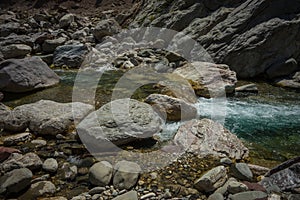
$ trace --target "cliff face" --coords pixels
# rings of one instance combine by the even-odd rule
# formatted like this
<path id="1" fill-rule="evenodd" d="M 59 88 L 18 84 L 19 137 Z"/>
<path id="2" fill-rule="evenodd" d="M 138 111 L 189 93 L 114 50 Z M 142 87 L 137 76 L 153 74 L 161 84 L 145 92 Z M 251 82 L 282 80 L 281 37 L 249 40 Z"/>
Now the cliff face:
<path id="1" fill-rule="evenodd" d="M 299 33 L 300 23 L 300 0 L 291 1 L 281 0 L 228 0 L 224 1 L 214 0 L 181 0 L 177 1 L 167 0 L 160 1 L 154 0 L 145 0 L 144 5 L 139 13 L 131 24 L 133 27 L 146 26 L 150 26 L 165 27 L 181 31 L 185 34 L 189 35 L 199 42 L 210 54 L 213 58 L 215 62 L 228 64 L 232 69 L 236 71 L 239 77 L 244 78 L 254 77 L 262 75 L 272 79 L 292 74 L 296 71 L 299 71 L 298 62 L 300 61 L 299 48 L 300 37 Z"/>

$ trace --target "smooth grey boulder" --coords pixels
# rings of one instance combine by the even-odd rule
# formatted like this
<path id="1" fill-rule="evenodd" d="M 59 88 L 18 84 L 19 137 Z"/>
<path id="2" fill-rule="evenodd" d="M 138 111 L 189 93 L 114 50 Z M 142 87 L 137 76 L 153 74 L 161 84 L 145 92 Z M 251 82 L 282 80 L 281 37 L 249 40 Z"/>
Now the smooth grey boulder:
<path id="1" fill-rule="evenodd" d="M 7 173 L 1 177 L 0 178 L 0 194 L 4 194 L 8 195 L 12 194 L 16 194 L 20 192 L 29 186 L 30 186 L 32 177 L 33 175 L 31 171 L 29 169 L 25 168 L 20 168 L 22 169 L 16 169 Z"/>
<path id="2" fill-rule="evenodd" d="M 113 167 L 109 162 L 105 161 L 102 161 L 95 164 L 90 168 L 89 173 L 89 180 L 91 184 L 98 186 L 107 186 L 110 182 L 112 178 L 113 172 Z"/>
<path id="3" fill-rule="evenodd" d="M 8 92 L 13 92 L 15 93 L 32 91 L 38 89 L 50 87 L 58 84 L 60 79 L 40 58 L 36 57 L 30 57 L 22 59 L 11 59 L 0 62 L 0 90 Z"/>
<path id="4" fill-rule="evenodd" d="M 12 44 L 0 48 L 0 50 L 2 53 L 4 57 L 4 59 L 17 58 L 22 58 L 26 56 L 27 54 L 31 53 L 32 49 L 30 46 L 23 44 Z"/>
<path id="5" fill-rule="evenodd" d="M 69 131 L 74 124 L 74 121 L 80 121 L 91 112 L 93 111 L 93 106 L 86 104 L 78 102 L 68 103 L 58 103 L 53 101 L 47 100 L 41 100 L 34 103 L 22 105 L 17 107 L 6 117 L 0 118 L 0 122 L 4 125 L 4 129 L 8 131 L 20 131 L 24 130 L 28 128 L 34 133 L 40 135 L 51 135 L 64 134 Z"/>
<path id="6" fill-rule="evenodd" d="M 91 113 L 80 122 L 77 127 L 77 131 L 81 139 L 90 151 L 95 152 L 105 149 L 115 149 L 117 145 L 123 145 L 133 141 L 137 141 L 141 139 L 150 138 L 161 130 L 162 121 L 158 114 L 154 111 L 150 105 L 131 99 L 119 99 L 104 105 L 98 110 Z"/>
<path id="7" fill-rule="evenodd" d="M 121 31 L 121 27 L 116 20 L 112 19 L 107 19 L 99 22 L 94 29 L 93 34 L 96 40 L 100 41 L 106 36 L 111 36 L 116 34 L 120 32 Z"/>
<path id="8" fill-rule="evenodd" d="M 170 121 L 174 121 L 187 120 L 196 118 L 197 114 L 197 109 L 191 104 L 179 99 L 165 95 L 157 94 L 150 94 L 145 100 L 145 102 L 151 105 L 158 113 L 159 114 L 165 118 Z"/>
<path id="9" fill-rule="evenodd" d="M 194 186 L 198 191 L 203 192 L 212 192 L 216 190 L 217 188 L 221 187 L 225 183 L 227 179 L 227 175 L 226 168 L 223 166 L 219 166 L 212 169 L 205 173 L 202 177 L 195 181 Z"/>
<path id="10" fill-rule="evenodd" d="M 230 181 L 228 185 L 227 189 L 230 194 L 234 194 L 243 192 L 248 191 L 248 187 L 244 184 L 236 181 Z"/>
<path id="11" fill-rule="evenodd" d="M 237 82 L 236 74 L 233 70 L 232 72 L 227 65 L 216 64 L 205 62 L 195 62 L 193 63 L 176 69 L 173 73 L 181 76 L 189 81 L 198 96 L 201 96 L 209 98 L 224 96 L 228 94 L 234 93 L 235 85 Z"/>
<path id="12" fill-rule="evenodd" d="M 236 135 L 232 134 L 229 130 L 225 129 L 222 125 L 209 119 L 205 119 L 197 120 L 195 119 L 182 124 L 179 128 L 174 138 L 174 145 L 185 151 L 190 152 L 194 152 L 204 156 L 209 155 L 214 155 L 222 157 L 226 156 L 232 159 L 240 160 L 248 157 L 249 150 L 245 147 L 243 143 L 238 139 Z"/>
<path id="13" fill-rule="evenodd" d="M 251 181 L 253 177 L 253 174 L 249 167 L 246 163 L 238 163 L 234 164 L 231 168 L 231 169 L 233 173 L 234 177 L 238 178 L 239 180 L 246 181 Z"/>
<path id="14" fill-rule="evenodd" d="M 74 45 L 65 45 L 57 47 L 54 52 L 53 57 L 53 64 L 57 67 L 66 66 L 72 68 L 80 68 L 83 61 L 84 61 L 85 57 L 89 51 L 87 46 L 82 44 L 78 44 Z"/>
<path id="15" fill-rule="evenodd" d="M 123 160 L 116 163 L 114 167 L 113 184 L 115 188 L 122 190 L 122 189 L 126 189 L 128 190 L 134 187 L 137 183 L 141 169 L 139 165 L 133 162 L 131 162 Z"/>

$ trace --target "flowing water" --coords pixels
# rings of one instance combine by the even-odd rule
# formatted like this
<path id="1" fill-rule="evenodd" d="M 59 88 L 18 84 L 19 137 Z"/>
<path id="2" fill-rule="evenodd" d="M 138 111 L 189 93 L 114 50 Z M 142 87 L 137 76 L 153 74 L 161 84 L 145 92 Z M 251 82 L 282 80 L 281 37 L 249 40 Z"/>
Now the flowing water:
<path id="1" fill-rule="evenodd" d="M 259 94 L 241 95 L 227 98 L 221 105 L 223 112 L 221 118 L 216 112 L 221 110 L 215 107 L 216 101 L 212 99 L 199 98 L 196 104 L 200 118 L 214 116 L 213 119 L 218 120 L 227 128 L 234 133 L 240 138 L 245 141 L 246 145 L 260 157 L 268 159 L 281 161 L 294 156 L 299 156 L 300 148 L 300 97 L 298 92 L 276 87 L 266 83 L 257 83 Z M 41 99 L 47 99 L 59 102 L 72 102 L 72 93 L 74 82 L 76 75 L 76 71 L 68 71 L 56 70 L 56 73 L 60 76 L 62 81 L 58 86 L 32 93 L 23 94 L 20 99 L 20 94 L 8 94 L 5 100 L 5 104 L 13 107 L 27 103 L 35 102 Z M 117 81 L 124 73 L 117 71 L 112 71 L 104 73 L 97 87 L 96 98 L 96 108 L 110 101 L 112 90 Z M 181 123 L 170 123 L 165 126 L 164 130 L 160 135 L 163 140 L 168 140 L 172 137 Z M 138 99 L 143 99 L 149 94 L 156 91 L 151 86 L 145 86 L 137 91 L 132 97 Z M 248 82 L 242 82 L 239 84 L 245 84 Z M 87 74 L 87 82 L 89 77 Z"/>

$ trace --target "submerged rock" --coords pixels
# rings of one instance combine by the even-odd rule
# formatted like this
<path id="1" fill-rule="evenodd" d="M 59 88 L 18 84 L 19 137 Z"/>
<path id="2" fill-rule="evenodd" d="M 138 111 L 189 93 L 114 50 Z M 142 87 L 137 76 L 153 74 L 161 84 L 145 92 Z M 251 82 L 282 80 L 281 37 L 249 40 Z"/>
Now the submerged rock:
<path id="1" fill-rule="evenodd" d="M 175 145 L 183 149 L 188 152 L 192 152 L 197 153 L 204 156 L 207 155 L 215 155 L 223 157 L 227 156 L 232 159 L 236 159 L 240 160 L 248 157 L 249 151 L 237 137 L 236 135 L 232 134 L 229 130 L 225 129 L 222 125 L 209 119 L 205 119 L 197 120 L 196 119 L 187 122 L 180 126 L 174 138 Z"/>
<path id="2" fill-rule="evenodd" d="M 40 58 L 36 57 L 28 57 L 30 58 L 18 59 L 11 59 L 4 61 L 0 63 L 0 88 L 2 91 L 18 93 L 19 92 L 26 92 L 48 87 L 58 84 L 60 79 Z"/>

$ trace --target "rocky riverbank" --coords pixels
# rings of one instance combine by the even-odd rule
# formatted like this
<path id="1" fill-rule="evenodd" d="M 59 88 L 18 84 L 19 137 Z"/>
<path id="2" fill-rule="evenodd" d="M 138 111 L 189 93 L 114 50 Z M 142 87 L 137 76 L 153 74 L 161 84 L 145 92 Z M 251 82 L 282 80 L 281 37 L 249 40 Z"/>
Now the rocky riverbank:
<path id="1" fill-rule="evenodd" d="M 244 142 L 218 122 L 200 116 L 195 104 L 199 97 L 221 100 L 236 94 L 247 95 L 260 92 L 255 84 L 237 86 L 237 78 L 259 78 L 280 86 L 299 89 L 299 51 L 298 39 L 300 6 L 298 2 L 288 3 L 282 0 L 270 1 L 252 1 L 228 0 L 224 2 L 214 1 L 157 1 L 153 0 L 135 1 L 103 1 L 94 7 L 94 2 L 88 0 L 80 2 L 37 1 L 33 4 L 23 1 L 1 2 L 0 18 L 0 100 L 4 101 L 14 93 L 18 95 L 36 92 L 49 87 L 58 87 L 61 78 L 50 68 L 77 69 L 90 79 L 75 82 L 73 102 L 61 103 L 44 99 L 12 108 L 0 103 L 0 199 L 42 199 L 46 200 L 65 199 L 79 200 L 130 199 L 203 199 L 215 200 L 300 199 L 299 156 L 272 169 L 250 163 L 249 151 Z M 98 103 L 92 92 L 97 89 L 96 77 L 114 71 L 125 72 L 113 89 L 110 102 Z M 173 137 L 167 141 L 161 140 L 160 135 L 166 122 L 181 122 Z M 132 99 L 136 89 L 146 85 L 156 92 Z M 173 29 L 182 33 L 166 29 L 148 28 L 122 32 L 122 28 L 144 27 L 149 25 Z M 216 106 L 212 119 L 222 118 L 223 110 Z"/>

